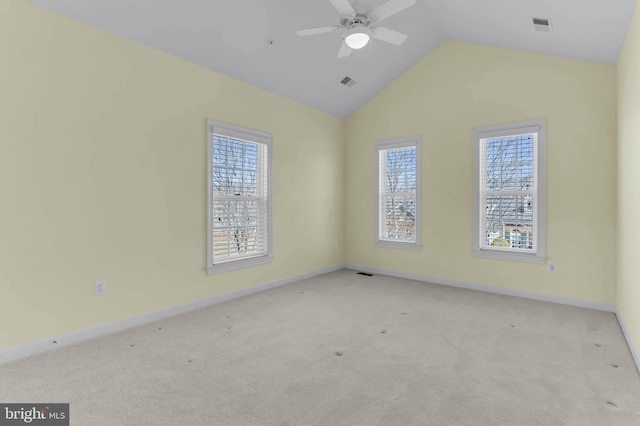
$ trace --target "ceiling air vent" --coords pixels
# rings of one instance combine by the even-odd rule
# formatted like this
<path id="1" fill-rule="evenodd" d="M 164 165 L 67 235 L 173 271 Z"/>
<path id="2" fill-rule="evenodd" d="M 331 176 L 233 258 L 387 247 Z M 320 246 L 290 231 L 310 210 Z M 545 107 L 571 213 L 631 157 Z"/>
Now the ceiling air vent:
<path id="1" fill-rule="evenodd" d="M 534 18 L 532 19 L 534 27 L 536 31 L 546 32 L 550 32 L 551 28 L 550 19 L 546 18 Z"/>
<path id="2" fill-rule="evenodd" d="M 353 87 L 356 83 L 356 81 L 350 77 L 348 76 L 346 76 L 339 82 L 343 85 L 350 88 L 351 87 Z"/>

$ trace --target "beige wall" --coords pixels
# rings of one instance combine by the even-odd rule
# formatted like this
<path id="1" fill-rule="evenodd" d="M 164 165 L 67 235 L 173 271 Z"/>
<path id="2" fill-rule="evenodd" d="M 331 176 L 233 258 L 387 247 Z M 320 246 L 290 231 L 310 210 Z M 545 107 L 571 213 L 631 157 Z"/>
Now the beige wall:
<path id="1" fill-rule="evenodd" d="M 450 41 L 444 43 L 346 121 L 327 115 L 257 88 L 36 7 L 23 0 L 4 0 L 0 6 L 0 117 L 0 176 L 2 193 L 0 251 L 0 345 L 2 349 L 345 262 L 605 303 L 616 303 L 616 72 L 613 66 Z M 472 258 L 471 253 L 472 205 L 472 127 L 541 118 L 547 119 L 547 255 L 559 268 L 552 274 L 542 265 Z M 271 132 L 274 136 L 274 260 L 273 264 L 211 276 L 205 274 L 205 191 L 206 117 Z M 375 141 L 419 134 L 423 137 L 422 252 L 378 248 L 374 247 L 374 151 Z M 634 143 L 640 137 L 639 108 L 640 37 L 637 12 L 619 67 L 620 191 L 619 216 L 619 293 L 617 301 L 639 342 L 640 316 L 637 309 L 640 291 L 632 278 L 640 273 L 633 261 L 640 232 L 633 197 L 640 178 L 632 164 L 640 154 Z M 108 279 L 108 295 L 94 298 L 91 285 L 97 279 Z"/>
<path id="2" fill-rule="evenodd" d="M 618 63 L 618 228 L 617 248 L 618 258 L 617 300 L 618 308 L 627 327 L 632 341 L 639 350 L 640 340 L 640 174 L 640 8 L 636 7 Z"/>
<path id="3" fill-rule="evenodd" d="M 23 0 L 2 0 L 0 7 L 0 181 L 2 206 L 0 212 L 0 349 L 10 347 L 273 280 L 336 265 L 342 262 L 343 162 L 344 121 L 219 74 L 36 7 Z M 205 276 L 206 118 L 225 121 L 273 133 L 274 141 L 273 171 L 274 261 L 269 265 L 212 276 Z M 108 279 L 108 294 L 94 298 L 92 287 L 96 279 Z"/>
<path id="4" fill-rule="evenodd" d="M 347 120 L 345 252 L 348 263 L 438 277 L 444 279 L 491 285 L 609 304 L 615 303 L 616 163 L 616 78 L 614 66 L 451 41 L 441 45 Z M 472 258 L 472 128 L 477 127 L 539 118 L 547 119 L 547 258 L 557 263 L 557 272 L 549 273 L 545 265 Z M 422 134 L 422 251 L 394 250 L 374 247 L 374 150 L 376 140 Z"/>

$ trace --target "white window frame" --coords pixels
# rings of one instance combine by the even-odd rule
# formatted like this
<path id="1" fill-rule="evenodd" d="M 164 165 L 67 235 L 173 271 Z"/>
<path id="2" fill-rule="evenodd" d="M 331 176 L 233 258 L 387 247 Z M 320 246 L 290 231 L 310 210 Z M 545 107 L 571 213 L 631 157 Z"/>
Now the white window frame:
<path id="1" fill-rule="evenodd" d="M 273 258 L 272 229 L 272 135 L 268 133 L 214 120 L 208 119 L 207 124 L 207 236 L 207 273 L 211 274 L 271 263 Z M 213 203 L 214 199 L 213 190 L 213 150 L 214 134 L 248 142 L 265 145 L 267 149 L 267 177 L 266 182 L 267 222 L 266 226 L 267 238 L 267 247 L 266 252 L 249 258 L 232 259 L 214 262 L 213 255 Z"/>
<path id="2" fill-rule="evenodd" d="M 375 228 L 375 235 L 374 244 L 378 247 L 387 248 L 417 250 L 421 250 L 421 160 L 421 136 L 412 136 L 410 137 L 380 141 L 376 143 L 375 165 L 375 183 L 375 209 L 376 213 Z M 392 240 L 381 238 L 381 223 L 382 219 L 381 215 L 384 215 L 384 208 L 381 203 L 384 199 L 383 192 L 384 178 L 381 174 L 381 152 L 385 150 L 406 148 L 409 147 L 416 147 L 416 182 L 415 205 L 415 241 L 397 240 Z"/>
<path id="3" fill-rule="evenodd" d="M 546 178 L 545 152 L 546 138 L 546 123 L 544 119 L 475 128 L 474 132 L 474 174 L 473 237 L 473 256 L 477 257 L 504 260 L 529 262 L 534 263 L 545 263 L 546 229 L 545 225 L 546 209 L 545 198 Z M 481 206 L 482 202 L 480 167 L 481 142 L 489 138 L 512 136 L 524 134 L 537 134 L 534 155 L 536 175 L 536 187 L 532 208 L 537 209 L 534 213 L 534 240 L 536 244 L 536 251 L 526 252 L 508 248 L 489 247 L 481 244 L 482 221 L 485 221 Z"/>

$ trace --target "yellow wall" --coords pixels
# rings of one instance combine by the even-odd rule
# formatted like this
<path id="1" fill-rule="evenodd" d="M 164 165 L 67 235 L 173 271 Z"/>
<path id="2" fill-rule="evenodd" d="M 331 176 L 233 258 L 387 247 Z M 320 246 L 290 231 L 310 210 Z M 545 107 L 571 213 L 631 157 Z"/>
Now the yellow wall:
<path id="1" fill-rule="evenodd" d="M 615 303 L 616 161 L 616 78 L 614 66 L 452 41 L 446 41 L 348 119 L 346 134 L 346 199 L 345 242 L 346 262 L 473 283 L 491 285 L 609 304 Z M 547 119 L 547 257 L 557 263 L 557 272 L 549 273 L 545 265 L 472 258 L 473 167 L 472 128 L 477 127 L 539 118 Z M 422 134 L 422 252 L 378 248 L 374 246 L 374 152 L 376 140 Z"/>
<path id="2" fill-rule="evenodd" d="M 640 238 L 640 8 L 636 7 L 618 63 L 618 227 L 617 241 L 618 265 L 617 300 L 618 308 L 630 334 L 631 339 L 637 347 L 640 342 L 640 250 L 639 244 Z"/>
<path id="3" fill-rule="evenodd" d="M 336 265 L 342 262 L 343 160 L 344 121 L 222 75 L 36 7 L 23 0 L 3 0 L 0 9 L 0 181 L 1 193 L 0 224 L 0 349 L 10 347 L 281 278 Z M 205 234 L 206 118 L 225 121 L 273 133 L 274 140 L 273 173 L 274 259 L 273 264 L 206 277 Z M 108 293 L 102 297 L 93 297 L 93 281 L 108 279 Z"/>
<path id="4" fill-rule="evenodd" d="M 192 64 L 31 5 L 24 0 L 4 0 L 0 6 L 0 174 L 2 205 L 0 216 L 0 350 L 277 279 L 336 265 L 344 262 L 605 303 L 616 302 L 616 72 L 613 66 L 450 41 L 444 43 L 345 121 Z M 552 274 L 542 265 L 472 258 L 471 251 L 472 207 L 472 127 L 541 118 L 547 119 L 547 255 L 559 268 Z M 212 276 L 205 275 L 205 233 L 206 117 L 270 132 L 274 134 L 274 263 Z M 374 151 L 375 141 L 418 134 L 423 136 L 422 252 L 378 248 L 374 247 Z M 631 162 L 640 155 L 632 142 L 638 139 L 639 88 L 638 14 L 620 65 L 621 195 L 632 194 L 639 179 Z M 620 305 L 638 341 L 640 318 L 631 305 L 639 303 L 638 285 L 633 286 L 635 241 L 640 237 L 632 197 L 620 201 Z M 108 279 L 108 295 L 94 298 L 91 287 L 96 279 Z"/>

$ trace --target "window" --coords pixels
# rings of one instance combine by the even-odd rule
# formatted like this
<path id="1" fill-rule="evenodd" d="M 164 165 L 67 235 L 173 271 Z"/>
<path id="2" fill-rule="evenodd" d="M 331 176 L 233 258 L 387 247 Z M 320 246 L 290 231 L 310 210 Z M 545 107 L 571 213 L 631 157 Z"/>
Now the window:
<path id="1" fill-rule="evenodd" d="M 473 251 L 475 256 L 509 260 L 517 260 L 544 263 L 545 234 L 544 155 L 545 122 L 541 120 L 528 122 L 474 129 L 474 232 Z"/>
<path id="2" fill-rule="evenodd" d="M 378 142 L 377 147 L 377 225 L 375 244 L 382 247 L 420 249 L 420 151 L 421 139 L 416 137 Z"/>
<path id="3" fill-rule="evenodd" d="M 271 236 L 271 150 L 272 138 L 270 134 L 215 121 L 208 120 L 208 176 L 207 180 L 208 194 L 207 216 L 208 220 L 207 247 L 207 270 L 209 274 L 271 262 L 272 257 Z"/>

